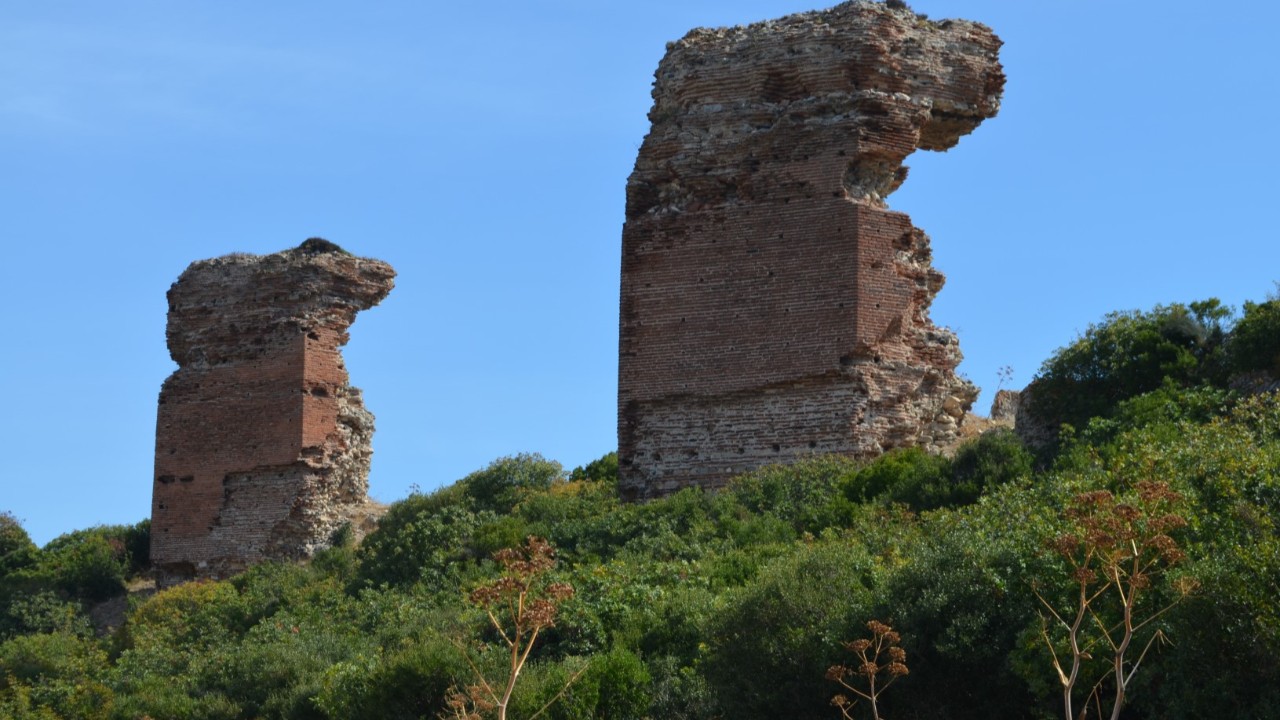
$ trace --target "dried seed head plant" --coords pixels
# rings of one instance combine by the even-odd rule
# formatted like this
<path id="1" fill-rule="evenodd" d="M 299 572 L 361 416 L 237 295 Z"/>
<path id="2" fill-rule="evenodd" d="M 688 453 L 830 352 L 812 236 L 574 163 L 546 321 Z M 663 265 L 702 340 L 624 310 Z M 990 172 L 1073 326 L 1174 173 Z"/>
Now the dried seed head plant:
<path id="1" fill-rule="evenodd" d="M 1076 599 L 1070 610 L 1062 614 L 1038 590 L 1034 591 L 1048 614 L 1042 612 L 1042 636 L 1051 653 L 1053 665 L 1062 688 L 1064 720 L 1079 720 L 1073 711 L 1073 696 L 1084 664 L 1094 659 L 1094 647 L 1106 648 L 1098 657 L 1110 661 L 1110 671 L 1100 677 L 1087 695 L 1081 717 L 1086 716 L 1090 699 L 1101 717 L 1103 713 L 1102 688 L 1109 675 L 1114 686 L 1110 718 L 1118 720 L 1131 681 L 1154 642 L 1165 637 L 1158 629 L 1150 633 L 1137 658 L 1131 661 L 1129 654 L 1138 635 L 1196 587 L 1189 577 L 1173 584 L 1175 599 L 1157 608 L 1140 607 L 1140 601 L 1150 594 L 1156 578 L 1186 557 L 1170 533 L 1186 525 L 1185 519 L 1176 512 L 1183 499 L 1164 482 L 1142 481 L 1122 499 L 1103 489 L 1077 494 L 1063 514 L 1069 528 L 1046 543 L 1048 549 L 1066 561 Z M 1059 655 L 1049 628 L 1056 625 L 1070 650 L 1069 662 Z"/>
<path id="2" fill-rule="evenodd" d="M 483 720 L 491 717 L 506 720 L 508 708 L 520 674 L 540 633 L 553 626 L 559 605 L 574 595 L 574 587 L 562 582 L 545 583 L 545 575 L 555 567 L 555 548 L 543 538 L 529 536 L 522 547 L 500 549 L 493 557 L 504 570 L 498 579 L 475 588 L 468 596 L 469 601 L 486 612 L 491 625 L 506 646 L 509 660 L 504 677 L 487 679 L 464 645 L 459 645 L 473 673 L 475 682 L 461 688 L 456 685 L 449 690 L 441 720 Z M 536 718 L 557 701 L 586 668 L 585 664 L 566 682 L 565 686 L 528 720 Z"/>
<path id="3" fill-rule="evenodd" d="M 900 636 L 888 625 L 876 620 L 871 620 L 866 624 L 872 638 L 862 638 L 845 643 L 844 647 L 857 657 L 857 662 L 852 665 L 833 665 L 826 671 L 826 678 L 837 683 L 857 697 L 853 699 L 841 692 L 831 699 L 831 704 L 837 707 L 845 720 L 853 720 L 852 710 L 860 698 L 869 702 L 874 720 L 881 720 L 878 709 L 878 698 L 895 680 L 908 674 L 905 651 L 899 646 Z"/>

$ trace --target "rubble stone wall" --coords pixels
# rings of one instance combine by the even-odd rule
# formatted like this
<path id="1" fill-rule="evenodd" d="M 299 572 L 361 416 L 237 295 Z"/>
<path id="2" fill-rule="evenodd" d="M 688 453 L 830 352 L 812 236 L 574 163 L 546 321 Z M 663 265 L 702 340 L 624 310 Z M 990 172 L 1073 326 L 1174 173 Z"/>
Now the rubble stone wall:
<path id="1" fill-rule="evenodd" d="M 169 290 L 168 345 L 179 368 L 163 384 L 159 399 L 152 512 L 152 560 L 163 585 L 194 577 L 223 577 L 267 558 L 305 558 L 325 544 L 333 532 L 365 508 L 374 418 L 364 407 L 358 390 L 350 386 L 340 351 L 356 313 L 380 302 L 393 287 L 394 270 L 384 262 L 354 257 L 323 240 L 311 239 L 298 248 L 268 256 L 234 255 L 193 263 Z"/>
<path id="2" fill-rule="evenodd" d="M 877 2 L 847 2 L 827 11 L 804 13 L 744 27 L 695 30 L 670 46 L 656 73 L 650 128 L 629 181 L 623 242 L 618 403 L 620 474 L 624 497 L 658 496 L 692 484 L 714 487 L 751 468 L 828 451 L 866 457 L 900 445 L 946 445 L 978 392 L 953 372 L 961 357 L 954 334 L 932 325 L 926 312 L 944 277 L 930 266 L 929 238 L 883 201 L 907 177 L 902 161 L 917 148 L 945 150 L 997 111 L 1004 77 L 996 56 L 1000 42 L 985 26 L 965 21 L 933 22 Z"/>

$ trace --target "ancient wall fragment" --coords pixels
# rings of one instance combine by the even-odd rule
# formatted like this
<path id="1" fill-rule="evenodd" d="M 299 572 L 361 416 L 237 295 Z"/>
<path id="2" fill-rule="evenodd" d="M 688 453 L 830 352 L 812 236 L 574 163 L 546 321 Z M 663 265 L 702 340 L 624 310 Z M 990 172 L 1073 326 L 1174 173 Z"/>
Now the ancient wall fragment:
<path id="1" fill-rule="evenodd" d="M 955 334 L 931 324 L 926 311 L 945 278 L 931 267 L 929 239 L 904 214 L 887 209 L 884 199 L 907 177 L 903 161 L 915 149 L 945 150 L 997 111 L 1005 78 L 996 56 L 1001 42 L 986 26 L 966 21 L 932 21 L 879 3 L 848 2 L 826 11 L 805 13 L 743 27 L 695 30 L 670 46 L 656 73 L 650 127 L 628 183 L 622 266 L 619 399 L 619 448 L 623 494 L 632 498 L 659 495 L 687 485 L 715 486 L 750 468 L 821 452 L 868 456 L 899 446 L 947 444 L 977 391 L 953 372 L 961 358 Z"/>
<path id="2" fill-rule="evenodd" d="M 159 397 L 150 556 L 163 585 L 194 577 L 223 577 L 264 559 L 301 558 L 324 546 L 335 529 L 366 511 L 373 417 L 363 406 L 360 391 L 350 386 L 340 352 L 356 313 L 378 304 L 393 288 L 394 269 L 382 261 L 356 257 L 321 239 L 310 239 L 297 248 L 266 256 L 238 254 L 193 263 L 170 289 L 167 339 L 171 356 L 180 367 L 165 381 Z"/>

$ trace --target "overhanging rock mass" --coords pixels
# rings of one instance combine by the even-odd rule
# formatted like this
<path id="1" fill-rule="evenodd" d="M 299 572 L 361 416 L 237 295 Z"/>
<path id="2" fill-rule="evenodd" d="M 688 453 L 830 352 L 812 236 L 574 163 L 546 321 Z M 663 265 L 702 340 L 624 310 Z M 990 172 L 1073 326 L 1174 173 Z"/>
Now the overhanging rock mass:
<path id="1" fill-rule="evenodd" d="M 159 397 L 151 534 L 151 558 L 162 586 L 197 577 L 224 577 L 265 559 L 300 559 L 325 546 L 335 530 L 369 510 L 367 492 L 374 418 L 364 407 L 359 389 L 350 386 L 340 351 L 357 312 L 376 305 L 393 289 L 394 270 L 385 262 L 355 257 L 327 241 L 312 238 L 295 249 L 264 256 L 238 254 L 192 263 L 168 292 L 167 346 L 179 368 L 165 381 Z"/>
<path id="2" fill-rule="evenodd" d="M 1000 40 L 984 25 L 958 20 L 936 22 L 878 2 L 847 2 L 833 8 L 736 28 L 696 29 L 670 46 L 656 73 L 649 130 L 628 183 L 622 266 L 619 399 L 620 483 L 626 498 L 658 496 L 692 484 L 713 487 L 750 468 L 824 452 L 868 457 L 899 446 L 937 447 L 954 440 L 958 423 L 977 395 L 977 388 L 954 373 L 961 357 L 955 334 L 932 324 L 926 311 L 945 278 L 931 267 L 929 239 L 904 214 L 887 209 L 884 199 L 907 178 L 903 160 L 916 149 L 945 150 L 997 112 L 1005 78 L 997 58 Z"/>

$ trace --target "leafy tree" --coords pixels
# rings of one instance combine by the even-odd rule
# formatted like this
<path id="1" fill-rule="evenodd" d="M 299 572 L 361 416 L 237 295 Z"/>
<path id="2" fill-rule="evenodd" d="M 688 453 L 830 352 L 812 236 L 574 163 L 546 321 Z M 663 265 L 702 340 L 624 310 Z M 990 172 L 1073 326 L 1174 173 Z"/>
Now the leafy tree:
<path id="1" fill-rule="evenodd" d="M 600 483 L 616 488 L 618 476 L 618 457 L 616 451 L 612 451 L 584 466 L 576 467 L 569 475 L 569 480 L 578 482 L 585 481 Z"/>
<path id="2" fill-rule="evenodd" d="M 1242 316 L 1233 329 L 1228 346 L 1232 369 L 1238 372 L 1265 371 L 1275 378 L 1280 378 L 1280 298 L 1273 297 L 1262 303 L 1245 302 Z"/>
<path id="3" fill-rule="evenodd" d="M 484 469 L 470 474 L 460 482 L 466 494 L 474 500 L 476 508 L 503 513 L 508 512 L 528 496 L 540 491 L 547 491 L 554 485 L 564 481 L 565 473 L 560 463 L 545 459 L 541 455 L 535 453 L 499 458 Z"/>
<path id="4" fill-rule="evenodd" d="M 1133 311 L 1109 313 L 1102 322 L 1090 326 L 1079 339 L 1055 352 L 1042 366 L 1030 389 L 1031 411 L 1038 420 L 1053 428 L 1066 423 L 1080 429 L 1093 417 L 1109 417 L 1121 401 L 1159 388 L 1169 381 L 1179 387 L 1225 382 L 1226 368 L 1224 347 L 1232 311 L 1215 298 L 1205 301 L 1159 306 L 1148 312 Z"/>
<path id="5" fill-rule="evenodd" d="M 701 665 L 727 718 L 820 718 L 831 714 L 824 674 L 831 663 L 831 652 L 872 610 L 876 563 L 864 547 L 855 542 L 835 539 L 802 547 L 770 564 L 753 583 L 731 594 L 723 611 L 708 628 L 709 652 Z"/>
<path id="6" fill-rule="evenodd" d="M 497 516 L 490 512 L 475 512 L 465 497 L 456 502 L 457 494 L 443 491 L 430 495 L 416 494 L 391 506 L 380 521 L 377 529 L 365 539 L 357 554 L 360 563 L 357 575 L 358 584 L 362 586 L 385 584 L 403 586 L 421 582 L 438 591 L 457 583 L 461 576 L 459 562 L 475 558 L 470 545 L 473 536 L 482 525 L 497 521 Z M 441 495 L 446 495 L 451 502 L 442 501 Z"/>
<path id="7" fill-rule="evenodd" d="M 13 572 L 30 567 L 35 564 L 38 550 L 21 524 L 10 512 L 0 512 L 0 579 Z"/>

